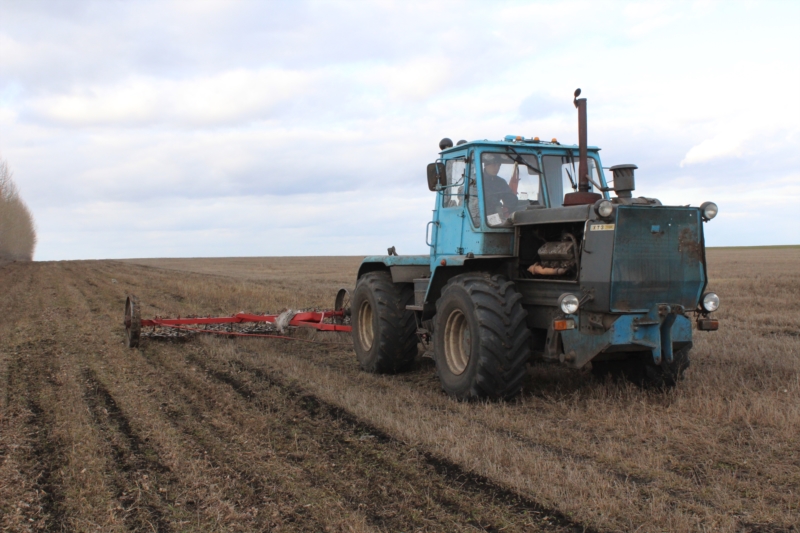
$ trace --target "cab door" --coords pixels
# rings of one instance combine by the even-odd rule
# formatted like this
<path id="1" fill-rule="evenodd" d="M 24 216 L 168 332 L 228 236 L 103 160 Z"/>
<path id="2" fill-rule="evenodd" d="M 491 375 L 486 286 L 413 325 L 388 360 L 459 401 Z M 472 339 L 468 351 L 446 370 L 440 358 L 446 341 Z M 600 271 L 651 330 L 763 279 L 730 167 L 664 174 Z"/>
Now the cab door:
<path id="1" fill-rule="evenodd" d="M 446 170 L 447 186 L 438 193 L 437 217 L 434 223 L 434 242 L 431 250 L 432 258 L 432 263 L 438 262 L 438 257 L 444 255 L 459 255 L 463 254 L 462 238 L 466 215 L 465 210 L 466 181 L 467 161 L 465 157 L 459 157 L 446 161 Z"/>

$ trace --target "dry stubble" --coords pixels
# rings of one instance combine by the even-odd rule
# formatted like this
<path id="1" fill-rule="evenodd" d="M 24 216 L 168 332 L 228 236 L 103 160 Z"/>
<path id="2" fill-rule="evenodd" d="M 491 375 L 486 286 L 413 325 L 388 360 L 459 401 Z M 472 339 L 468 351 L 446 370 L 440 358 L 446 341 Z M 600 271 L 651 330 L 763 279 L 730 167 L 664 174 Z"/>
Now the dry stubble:
<path id="1" fill-rule="evenodd" d="M 391 378 L 360 373 L 351 349 L 256 339 L 198 339 L 179 345 L 148 342 L 137 352 L 121 347 L 120 311 L 125 292 L 137 293 L 145 304 L 144 315 L 204 314 L 330 306 L 337 287 L 351 285 L 359 258 L 294 258 L 210 260 L 149 260 L 147 266 L 109 262 L 9 265 L 0 269 L 8 293 L 0 297 L 0 310 L 16 319 L 0 325 L 3 409 L 0 474 L 3 525 L 86 530 L 103 529 L 211 530 L 215 529 L 358 530 L 582 529 L 660 531 L 788 531 L 797 524 L 800 483 L 800 249 L 709 251 L 711 285 L 723 298 L 721 332 L 697 334 L 692 366 L 680 388 L 667 393 L 645 392 L 623 384 L 598 382 L 586 374 L 552 367 L 533 367 L 522 399 L 506 404 L 458 404 L 442 396 L 430 362 L 422 359 L 412 372 Z"/>

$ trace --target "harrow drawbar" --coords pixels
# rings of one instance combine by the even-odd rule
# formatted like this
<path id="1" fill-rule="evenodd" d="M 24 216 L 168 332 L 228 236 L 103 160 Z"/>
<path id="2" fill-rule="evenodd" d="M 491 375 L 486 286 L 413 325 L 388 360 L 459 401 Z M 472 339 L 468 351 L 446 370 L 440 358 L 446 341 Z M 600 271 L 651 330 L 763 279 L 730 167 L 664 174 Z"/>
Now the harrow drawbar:
<path id="1" fill-rule="evenodd" d="M 350 292 L 343 288 L 337 293 L 334 309 L 322 310 L 300 311 L 287 310 L 279 314 L 266 314 L 238 313 L 231 316 L 213 317 L 183 317 L 172 318 L 156 317 L 142 320 L 139 299 L 131 294 L 126 299 L 124 320 L 127 347 L 138 347 L 141 336 L 166 339 L 181 338 L 181 333 L 186 335 L 199 333 L 232 336 L 241 336 L 275 338 L 313 342 L 320 342 L 284 335 L 291 328 L 310 328 L 320 331 L 349 333 L 352 328 L 350 324 Z M 152 328 L 149 332 L 144 328 Z"/>

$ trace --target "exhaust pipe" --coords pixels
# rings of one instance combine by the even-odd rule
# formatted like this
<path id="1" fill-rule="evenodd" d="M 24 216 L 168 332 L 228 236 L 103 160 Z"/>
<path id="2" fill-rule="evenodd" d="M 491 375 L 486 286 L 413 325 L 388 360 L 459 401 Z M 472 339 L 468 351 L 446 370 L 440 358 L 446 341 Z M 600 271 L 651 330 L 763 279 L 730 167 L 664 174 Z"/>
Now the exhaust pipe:
<path id="1" fill-rule="evenodd" d="M 574 91 L 574 98 L 573 102 L 578 111 L 579 149 L 579 164 L 578 191 L 569 193 L 564 196 L 563 206 L 594 204 L 598 200 L 602 198 L 602 195 L 594 192 L 590 192 L 587 146 L 588 146 L 587 133 L 587 102 L 586 98 L 577 98 L 581 93 L 581 89 L 579 88 Z"/>
<path id="2" fill-rule="evenodd" d="M 587 147 L 588 142 L 587 137 L 587 98 L 577 98 L 582 93 L 579 87 L 574 93 L 574 99 L 573 103 L 578 110 L 579 155 L 579 163 L 580 167 L 578 188 L 579 192 L 589 192 L 588 164 Z"/>

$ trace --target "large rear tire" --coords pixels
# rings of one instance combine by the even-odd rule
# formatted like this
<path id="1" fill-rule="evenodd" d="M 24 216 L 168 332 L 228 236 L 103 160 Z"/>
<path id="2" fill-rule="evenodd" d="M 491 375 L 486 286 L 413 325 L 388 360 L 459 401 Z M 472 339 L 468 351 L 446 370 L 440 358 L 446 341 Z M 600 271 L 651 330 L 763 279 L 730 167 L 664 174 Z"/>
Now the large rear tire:
<path id="1" fill-rule="evenodd" d="M 412 304 L 414 299 L 413 284 L 393 284 L 390 273 L 381 271 L 368 273 L 359 279 L 353 295 L 351 309 L 352 317 L 351 321 L 354 346 L 360 366 L 364 371 L 380 374 L 392 374 L 406 370 L 412 365 L 417 354 L 416 322 L 413 311 L 407 310 L 406 306 Z"/>
<path id="2" fill-rule="evenodd" d="M 437 304 L 434 333 L 434 347 L 437 372 L 444 391 L 451 396 L 460 400 L 485 399 L 509 399 L 520 393 L 527 370 L 526 364 L 530 357 L 530 332 L 526 324 L 527 314 L 521 304 L 522 297 L 511 282 L 502 277 L 479 273 L 470 273 L 453 277 L 445 287 Z"/>

